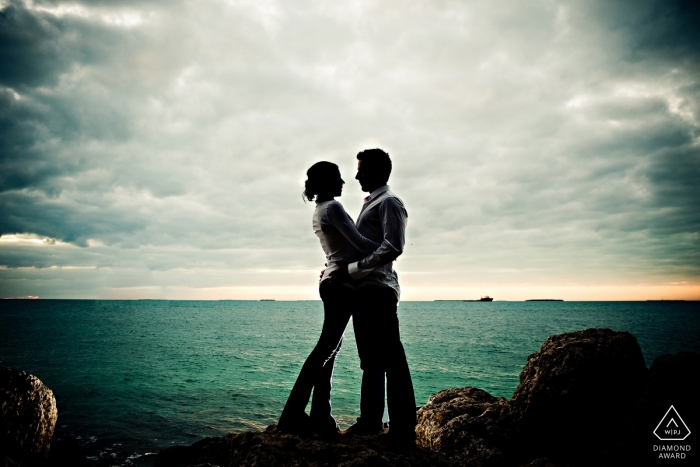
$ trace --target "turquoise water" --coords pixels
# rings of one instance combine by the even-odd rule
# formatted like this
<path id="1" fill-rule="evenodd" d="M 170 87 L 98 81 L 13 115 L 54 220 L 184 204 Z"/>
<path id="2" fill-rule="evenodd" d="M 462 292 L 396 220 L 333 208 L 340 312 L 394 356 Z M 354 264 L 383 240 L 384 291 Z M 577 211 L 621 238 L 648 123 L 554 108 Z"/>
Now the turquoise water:
<path id="1" fill-rule="evenodd" d="M 202 437 L 246 430 L 259 430 L 276 421 L 303 361 L 317 340 L 322 324 L 322 303 L 317 301 L 283 302 L 227 301 L 103 301 L 39 300 L 35 301 L 2 301 L 0 315 L 0 365 L 25 370 L 38 376 L 55 394 L 59 405 L 59 433 L 78 436 L 91 457 L 110 456 L 122 464 L 147 463 L 159 449 L 175 444 L 189 444 Z M 637 337 L 648 366 L 660 354 L 700 350 L 700 303 L 590 302 L 402 302 L 399 310 L 402 337 L 412 373 L 418 404 L 424 403 L 430 394 L 449 387 L 478 386 L 497 396 L 509 397 L 517 386 L 519 374 L 528 357 L 551 334 L 602 326 L 631 332 Z M 351 324 L 335 368 L 333 397 L 334 413 L 342 426 L 348 426 L 357 415 L 360 373 Z"/>

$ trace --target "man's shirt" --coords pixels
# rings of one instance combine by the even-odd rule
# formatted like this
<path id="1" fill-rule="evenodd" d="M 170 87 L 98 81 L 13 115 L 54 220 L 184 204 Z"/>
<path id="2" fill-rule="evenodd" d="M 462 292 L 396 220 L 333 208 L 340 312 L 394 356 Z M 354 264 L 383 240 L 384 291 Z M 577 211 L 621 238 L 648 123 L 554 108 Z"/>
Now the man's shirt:
<path id="1" fill-rule="evenodd" d="M 400 289 L 397 275 L 392 266 L 393 261 L 402 254 L 405 242 L 405 231 L 408 215 L 402 201 L 389 190 L 390 186 L 386 185 L 375 190 L 367 197 L 357 221 L 357 229 L 363 236 L 380 244 L 379 248 L 361 260 L 348 265 L 348 272 L 353 279 L 358 280 L 358 287 L 373 285 L 391 287 L 396 294 L 398 300 L 400 296 Z"/>

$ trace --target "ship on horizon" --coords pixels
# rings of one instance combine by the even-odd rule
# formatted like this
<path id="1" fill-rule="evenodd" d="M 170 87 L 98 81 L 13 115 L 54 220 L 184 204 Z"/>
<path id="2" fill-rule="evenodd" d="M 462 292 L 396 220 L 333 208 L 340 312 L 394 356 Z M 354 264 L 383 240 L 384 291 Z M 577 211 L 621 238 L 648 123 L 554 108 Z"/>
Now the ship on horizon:
<path id="1" fill-rule="evenodd" d="M 478 300 L 463 300 L 463 302 L 492 302 L 494 298 L 487 296 L 484 297 L 482 297 Z"/>

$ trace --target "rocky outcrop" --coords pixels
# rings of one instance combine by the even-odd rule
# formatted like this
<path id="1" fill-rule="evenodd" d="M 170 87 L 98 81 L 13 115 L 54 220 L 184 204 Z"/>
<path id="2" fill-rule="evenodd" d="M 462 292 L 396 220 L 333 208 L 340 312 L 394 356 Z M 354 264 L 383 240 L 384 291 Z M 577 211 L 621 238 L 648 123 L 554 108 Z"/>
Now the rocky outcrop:
<path id="1" fill-rule="evenodd" d="M 514 430 L 509 412 L 510 408 L 507 400 L 503 397 L 495 398 L 486 391 L 472 387 L 446 390 L 430 396 L 425 406 L 417 412 L 418 425 L 416 429 L 418 445 L 440 452 L 449 452 L 464 465 L 503 465 L 508 460 L 507 451 L 510 433 Z"/>
<path id="2" fill-rule="evenodd" d="M 0 368 L 0 407 L 1 411 L 0 426 L 0 452 L 17 463 L 25 464 L 36 462 L 49 454 L 52 438 L 58 415 L 55 398 L 51 390 L 45 386 L 39 379 L 28 373 L 7 368 Z"/>
<path id="3" fill-rule="evenodd" d="M 155 461 L 154 467 L 221 466 L 259 466 L 274 467 L 295 466 L 318 467 L 331 465 L 341 467 L 367 466 L 386 467 L 392 466 L 439 467 L 452 465 L 446 457 L 438 453 L 418 448 L 407 450 L 395 450 L 383 447 L 379 436 L 346 437 L 331 441 L 313 437 L 304 437 L 282 434 L 276 431 L 276 425 L 272 425 L 266 432 L 258 433 L 250 432 L 218 438 L 208 438 L 200 441 L 189 447 L 180 446 L 167 449 L 159 453 Z"/>
<path id="4" fill-rule="evenodd" d="M 555 467 L 647 465 L 651 462 L 652 429 L 671 403 L 681 404 L 689 415 L 698 413 L 693 377 L 700 373 L 700 356 L 694 353 L 659 357 L 648 371 L 645 366 L 639 346 L 632 334 L 602 329 L 587 330 L 551 336 L 528 360 L 520 376 L 520 384 L 510 400 L 495 397 L 480 389 L 471 387 L 445 390 L 431 396 L 425 406 L 418 410 L 417 445 L 414 449 L 395 451 L 384 446 L 379 437 L 353 437 L 330 440 L 279 434 L 273 426 L 263 433 L 247 433 L 203 440 L 188 447 L 175 447 L 161 451 L 156 460 L 156 467 L 215 466 L 318 466 L 327 465 L 350 466 L 438 466 L 445 465 L 475 467 Z"/>
<path id="5" fill-rule="evenodd" d="M 604 453 L 609 465 L 647 465 L 656 457 L 649 447 L 661 444 L 652 431 L 672 405 L 686 422 L 695 426 L 700 418 L 700 400 L 698 399 L 696 378 L 700 373 L 700 354 L 685 352 L 680 354 L 659 356 L 649 368 L 647 382 L 644 392 L 636 402 L 630 416 L 620 424 L 617 430 L 618 436 L 615 443 Z M 682 441 L 677 444 L 687 444 Z"/>
<path id="6" fill-rule="evenodd" d="M 518 430 L 519 451 L 532 458 L 543 457 L 571 462 L 585 462 L 590 459 L 590 445 L 607 446 L 614 442 L 615 431 L 603 428 L 628 417 L 645 387 L 647 372 L 641 350 L 634 336 L 626 332 L 617 332 L 607 329 L 588 329 L 583 331 L 562 334 L 549 337 L 537 352 L 529 356 L 526 364 L 520 375 L 520 382 L 510 401 L 511 415 Z"/>
<path id="7" fill-rule="evenodd" d="M 643 399 L 649 403 L 657 403 L 662 407 L 667 407 L 672 404 L 687 406 L 692 410 L 698 406 L 698 392 L 697 377 L 700 373 L 700 355 L 696 353 L 685 352 L 673 355 L 662 355 L 655 360 L 649 370 L 648 385 L 644 394 Z"/>
<path id="8" fill-rule="evenodd" d="M 91 463 L 89 462 L 76 438 L 71 436 L 55 438 L 52 442 L 50 455 L 48 461 L 48 467 L 90 467 Z"/>
<path id="9" fill-rule="evenodd" d="M 428 403 L 418 413 L 417 431 L 419 445 L 453 455 L 462 465 L 489 467 L 525 465 L 537 459 L 549 463 L 583 465 L 594 461 L 599 454 L 617 442 L 606 431 L 597 428 L 614 416 L 615 420 L 626 419 L 635 407 L 635 402 L 644 390 L 647 372 L 639 345 L 632 334 L 601 328 L 551 336 L 528 360 L 520 376 L 520 383 L 510 401 L 492 396 L 482 390 L 472 387 L 442 391 L 430 397 Z M 590 449 L 592 443 L 601 448 L 594 451 Z"/>
<path id="10" fill-rule="evenodd" d="M 553 462 L 547 458 L 541 458 L 533 461 L 522 467 L 565 467 L 565 466 Z"/>

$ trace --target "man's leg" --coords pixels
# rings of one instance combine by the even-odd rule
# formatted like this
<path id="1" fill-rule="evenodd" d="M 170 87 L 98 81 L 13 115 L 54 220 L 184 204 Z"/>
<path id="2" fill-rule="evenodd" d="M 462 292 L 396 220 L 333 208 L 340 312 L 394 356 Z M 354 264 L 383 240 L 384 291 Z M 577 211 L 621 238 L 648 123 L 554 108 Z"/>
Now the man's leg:
<path id="1" fill-rule="evenodd" d="M 377 340 L 381 338 L 376 332 L 373 314 L 373 305 L 366 302 L 366 296 L 359 288 L 358 293 L 358 303 L 352 319 L 360 362 L 360 366 L 363 371 L 362 377 L 360 401 L 360 416 L 357 422 L 370 432 L 381 432 L 385 405 L 385 373 L 377 354 Z"/>
<path id="2" fill-rule="evenodd" d="M 404 349 L 400 339 L 399 324 L 397 313 L 397 300 L 393 290 L 387 287 L 367 287 L 363 294 L 363 298 L 366 302 L 373 318 L 373 326 L 376 344 L 374 350 L 377 356 L 386 372 L 387 386 L 387 395 L 390 423 L 390 433 L 398 437 L 411 439 L 415 438 L 416 412 L 416 406 L 413 385 Z"/>

